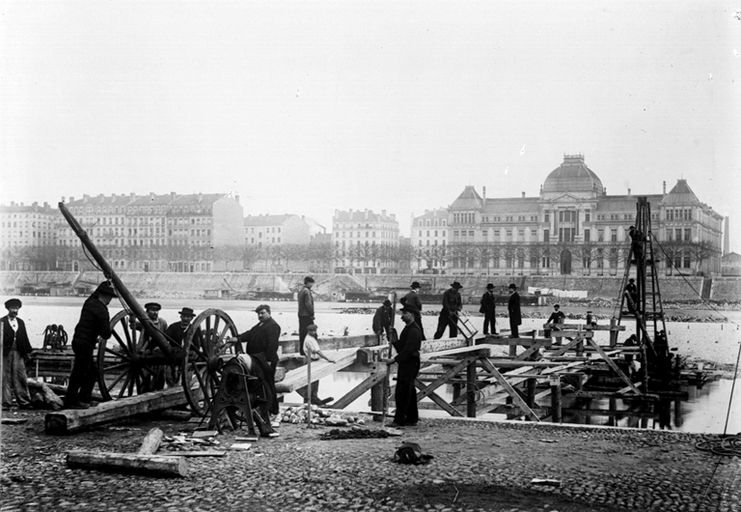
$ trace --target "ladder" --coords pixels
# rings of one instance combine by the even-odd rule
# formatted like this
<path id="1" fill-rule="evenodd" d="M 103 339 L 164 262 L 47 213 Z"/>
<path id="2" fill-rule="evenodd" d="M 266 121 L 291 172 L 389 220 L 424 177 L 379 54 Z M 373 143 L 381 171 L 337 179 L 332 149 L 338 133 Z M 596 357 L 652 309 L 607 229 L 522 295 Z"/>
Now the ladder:
<path id="1" fill-rule="evenodd" d="M 457 324 L 460 330 L 466 339 L 469 345 L 473 345 L 473 340 L 474 336 L 478 333 L 478 330 L 474 327 L 470 318 L 465 311 L 462 310 L 458 312 Z"/>
<path id="2" fill-rule="evenodd" d="M 664 337 L 666 332 L 665 318 L 659 286 L 657 265 L 652 240 L 650 204 L 645 197 L 639 197 L 636 206 L 636 221 L 630 232 L 630 247 L 625 266 L 625 271 L 620 290 L 620 311 L 618 319 L 618 325 L 622 324 L 623 318 L 635 318 L 636 324 L 636 335 L 639 341 L 647 346 L 654 356 L 656 352 L 653 342 L 662 331 Z M 652 334 L 648 330 L 649 325 L 653 327 Z"/>

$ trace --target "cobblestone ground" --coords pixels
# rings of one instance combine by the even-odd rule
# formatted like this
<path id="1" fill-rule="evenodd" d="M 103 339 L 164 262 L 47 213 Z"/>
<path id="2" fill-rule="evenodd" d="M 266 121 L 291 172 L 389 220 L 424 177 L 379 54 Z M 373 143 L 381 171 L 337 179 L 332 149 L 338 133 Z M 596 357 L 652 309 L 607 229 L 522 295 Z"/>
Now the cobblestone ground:
<path id="1" fill-rule="evenodd" d="M 702 436 L 682 433 L 532 424 L 442 420 L 424 420 L 418 427 L 405 429 L 403 437 L 325 441 L 318 438 L 328 427 L 308 428 L 303 425 L 282 424 L 279 439 L 260 439 L 249 451 L 230 451 L 224 458 L 188 458 L 189 476 L 183 479 L 166 479 L 66 469 L 63 452 L 72 449 L 135 452 L 148 429 L 156 425 L 170 435 L 188 430 L 190 424 L 157 420 L 133 421 L 66 437 L 44 435 L 42 412 L 16 413 L 29 419 L 25 424 L 2 426 L 2 510 L 54 510 L 181 511 L 185 510 L 328 511 L 367 510 L 392 511 L 517 511 L 570 512 L 633 510 L 638 511 L 741 511 L 741 462 L 738 457 L 721 457 L 694 448 Z M 433 459 L 428 465 L 408 466 L 390 461 L 401 440 L 416 441 Z M 532 478 L 559 479 L 560 487 L 545 487 L 531 484 Z M 223 447 L 232 444 L 235 433 L 218 436 Z"/>

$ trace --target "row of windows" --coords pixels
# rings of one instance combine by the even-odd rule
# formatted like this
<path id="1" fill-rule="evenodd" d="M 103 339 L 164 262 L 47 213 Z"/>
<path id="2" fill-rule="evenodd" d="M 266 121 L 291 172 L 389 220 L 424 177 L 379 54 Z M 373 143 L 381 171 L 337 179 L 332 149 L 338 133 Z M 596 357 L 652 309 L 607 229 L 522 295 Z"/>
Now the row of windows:
<path id="1" fill-rule="evenodd" d="M 692 208 L 666 208 L 666 221 L 681 220 L 692 220 Z"/>
<path id="2" fill-rule="evenodd" d="M 447 221 L 444 219 L 433 219 L 435 220 L 427 219 L 418 219 L 414 222 L 415 227 L 443 227 L 447 226 Z"/>
<path id="3" fill-rule="evenodd" d="M 445 237 L 447 232 L 446 230 L 440 230 L 440 235 L 438 235 L 438 230 L 434 230 L 434 235 L 431 235 L 432 231 L 428 230 L 426 232 L 426 236 L 428 237 L 433 236 L 437 237 L 440 236 Z M 418 230 L 418 237 L 422 237 L 423 236 L 423 232 L 422 230 Z"/>

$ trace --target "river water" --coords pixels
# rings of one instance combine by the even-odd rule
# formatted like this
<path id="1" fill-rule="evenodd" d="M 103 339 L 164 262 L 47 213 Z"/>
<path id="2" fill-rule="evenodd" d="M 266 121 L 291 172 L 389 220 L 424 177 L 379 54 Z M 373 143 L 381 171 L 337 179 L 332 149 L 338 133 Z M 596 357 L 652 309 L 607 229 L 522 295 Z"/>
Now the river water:
<path id="1" fill-rule="evenodd" d="M 680 357 L 702 361 L 706 366 L 735 364 L 741 338 L 741 311 L 723 312 L 729 321 L 718 323 L 680 322 L 667 322 L 669 343 Z M 729 377 L 706 383 L 703 388 L 687 387 L 690 399 L 671 406 L 671 428 L 679 431 L 714 433 L 723 433 L 733 382 Z M 19 315 L 26 323 L 32 346 L 41 348 L 45 326 L 51 324 L 62 324 L 71 336 L 78 319 L 84 297 L 22 297 L 23 305 Z M 320 338 L 347 334 L 358 335 L 371 333 L 372 314 L 368 312 L 342 312 L 367 307 L 372 311 L 373 305 L 340 303 L 321 303 L 316 305 L 316 319 Z M 258 321 L 253 309 L 259 304 L 254 301 L 205 300 L 177 301 L 155 299 L 163 305 L 159 316 L 171 323 L 179 320 L 177 313 L 183 306 L 192 307 L 197 313 L 208 308 L 222 309 L 233 319 L 239 331 L 245 331 Z M 364 378 L 363 374 L 340 372 L 321 380 L 320 396 L 341 396 Z M 281 327 L 284 336 L 294 336 L 298 328 L 296 302 L 270 302 L 274 317 Z M 737 377 L 727 433 L 741 432 L 741 376 Z M 437 316 L 424 315 L 423 325 L 428 338 L 432 338 L 437 322 Z M 368 411 L 369 392 L 353 403 L 347 410 Z M 544 320 L 540 318 L 524 318 L 521 331 L 541 327 Z M 423 417 L 448 416 L 444 411 L 423 410 L 419 412 Z M 592 415 L 588 423 L 608 424 L 608 417 Z M 608 332 L 597 332 L 595 336 L 598 342 L 607 343 Z M 123 308 L 114 300 L 110 306 L 111 317 Z M 299 402 L 300 398 L 295 392 L 286 396 L 286 403 Z M 497 327 L 507 327 L 506 318 L 497 318 Z M 481 328 L 482 318 L 473 316 L 472 321 L 475 326 Z M 631 419 L 622 419 L 617 425 L 633 426 Z M 503 415 L 485 415 L 484 418 L 501 419 Z M 654 427 L 654 421 L 648 419 L 648 428 Z M 397 327 L 401 329 L 401 321 L 397 319 Z M 548 314 L 547 308 L 541 308 L 544 314 Z M 148 299 L 139 299 L 142 305 Z M 443 395 L 452 393 L 448 388 Z M 502 346 L 502 356 L 507 349 Z"/>

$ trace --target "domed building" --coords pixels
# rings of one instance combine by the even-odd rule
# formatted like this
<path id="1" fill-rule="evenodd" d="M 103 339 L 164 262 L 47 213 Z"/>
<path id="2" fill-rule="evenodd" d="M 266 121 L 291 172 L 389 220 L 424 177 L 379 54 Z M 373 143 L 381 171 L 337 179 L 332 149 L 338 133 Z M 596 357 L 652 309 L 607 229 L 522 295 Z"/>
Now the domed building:
<path id="1" fill-rule="evenodd" d="M 599 176 L 587 166 L 583 154 L 565 155 L 562 163 L 547 176 L 537 197 L 487 198 L 485 186 L 480 195 L 473 186 L 467 186 L 448 208 L 448 243 L 444 265 L 447 273 L 477 275 L 616 275 L 623 272 L 629 246 L 628 228 L 635 222 L 637 197 L 629 192 L 625 195 L 608 195 Z M 723 217 L 698 199 L 685 180 L 681 179 L 667 194 L 665 182 L 662 194 L 643 195 L 651 206 L 651 231 L 667 252 L 663 264 L 671 263 L 666 272 L 677 269 L 684 273 L 719 273 Z M 417 255 L 420 270 L 426 260 L 423 247 Z"/>

